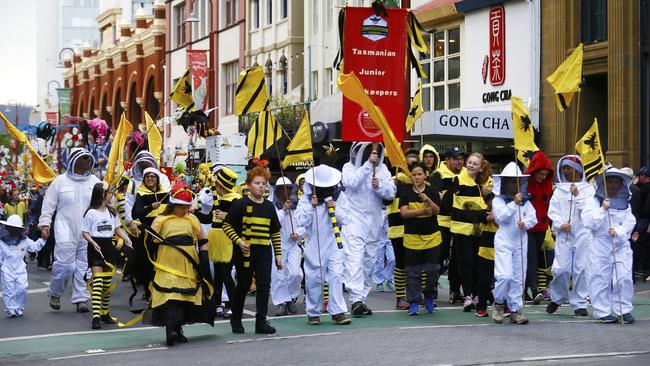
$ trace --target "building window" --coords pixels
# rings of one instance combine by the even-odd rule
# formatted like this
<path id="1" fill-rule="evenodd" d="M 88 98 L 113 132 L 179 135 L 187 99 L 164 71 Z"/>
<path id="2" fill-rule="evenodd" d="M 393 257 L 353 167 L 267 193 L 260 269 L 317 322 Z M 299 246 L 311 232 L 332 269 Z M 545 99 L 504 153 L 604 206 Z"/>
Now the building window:
<path id="1" fill-rule="evenodd" d="M 226 0 L 225 7 L 226 20 L 226 24 L 227 26 L 233 24 L 237 19 L 237 1 L 235 0 Z"/>
<path id="2" fill-rule="evenodd" d="M 435 32 L 432 37 L 426 36 L 430 40 L 431 55 L 424 56 L 420 54 L 420 63 L 425 73 L 423 80 L 423 107 L 425 111 L 433 110 L 460 109 L 460 27 Z"/>
<path id="3" fill-rule="evenodd" d="M 288 93 L 288 81 L 287 68 L 288 62 L 287 58 L 283 55 L 280 59 L 278 65 L 280 80 L 282 90 L 282 94 L 285 95 Z"/>
<path id="4" fill-rule="evenodd" d="M 311 85 L 310 100 L 317 100 L 318 98 L 318 71 L 312 71 L 311 76 Z"/>
<path id="5" fill-rule="evenodd" d="M 235 61 L 224 65 L 224 77 L 226 84 L 226 89 L 225 93 L 226 99 L 226 114 L 230 115 L 235 113 L 235 94 L 237 83 L 239 71 L 239 62 Z"/>
<path id="6" fill-rule="evenodd" d="M 327 31 L 332 31 L 333 25 L 333 15 L 335 11 L 333 7 L 333 5 L 332 0 L 327 0 L 326 3 L 326 17 Z"/>
<path id="7" fill-rule="evenodd" d="M 607 0 L 581 0 L 581 10 L 580 14 L 581 20 L 581 34 L 582 42 L 587 43 L 592 43 L 602 41 L 607 39 Z"/>
<path id="8" fill-rule="evenodd" d="M 328 84 L 327 93 L 326 97 L 333 94 L 336 87 L 334 77 L 333 70 L 331 67 L 325 69 L 326 71 L 327 80 Z"/>
<path id="9" fill-rule="evenodd" d="M 288 0 L 281 0 L 281 19 L 284 19 L 288 17 Z"/>
<path id="10" fill-rule="evenodd" d="M 272 24 L 273 20 L 273 0 L 267 0 L 267 24 Z"/>
<path id="11" fill-rule="evenodd" d="M 182 3 L 174 7 L 174 16 L 175 32 L 174 37 L 175 35 L 175 40 L 174 44 L 178 47 L 182 46 L 185 42 L 185 31 L 184 27 L 185 23 L 184 24 L 185 18 L 185 5 L 186 4 Z"/>
<path id="12" fill-rule="evenodd" d="M 311 27 L 313 36 L 318 34 L 318 21 L 319 15 L 318 8 L 319 0 L 314 0 L 311 2 L 312 6 L 312 12 L 311 10 L 312 16 Z"/>
<path id="13" fill-rule="evenodd" d="M 253 29 L 258 29 L 260 26 L 260 5 L 259 0 L 253 0 L 251 3 L 252 23 L 251 22 L 252 28 Z"/>
<path id="14" fill-rule="evenodd" d="M 199 22 L 192 23 L 192 39 L 195 41 L 202 38 L 207 36 L 209 32 L 211 21 L 211 6 L 208 0 L 195 0 L 194 5 L 193 12 L 198 16 Z"/>

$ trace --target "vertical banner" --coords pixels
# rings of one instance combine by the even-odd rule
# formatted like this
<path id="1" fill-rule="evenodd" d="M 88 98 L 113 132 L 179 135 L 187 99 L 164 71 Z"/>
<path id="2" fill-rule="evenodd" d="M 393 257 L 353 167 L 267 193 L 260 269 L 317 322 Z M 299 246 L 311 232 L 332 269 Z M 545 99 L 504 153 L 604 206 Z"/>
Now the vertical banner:
<path id="1" fill-rule="evenodd" d="M 344 43 L 344 73 L 354 72 L 360 81 L 373 103 L 382 110 L 397 140 L 402 142 L 404 138 L 404 123 L 406 114 L 405 93 L 411 93 L 406 89 L 407 45 L 407 9 L 388 8 L 388 17 L 377 16 L 372 8 L 347 7 L 345 12 Z M 357 104 L 343 97 L 342 141 L 362 141 L 375 142 L 383 140 L 381 133 L 372 118 Z"/>
<path id="2" fill-rule="evenodd" d="M 54 126 L 58 125 L 58 113 L 56 112 L 45 112 L 46 118 L 50 125 Z"/>
<path id="3" fill-rule="evenodd" d="M 505 73 L 506 69 L 505 64 L 505 10 L 503 5 L 498 5 L 490 8 L 489 17 L 490 50 L 489 57 L 490 83 L 494 86 L 502 85 L 505 81 Z"/>
<path id="4" fill-rule="evenodd" d="M 61 117 L 67 116 L 71 116 L 71 99 L 72 89 L 68 88 L 57 88 L 57 95 L 59 106 L 59 112 Z"/>
<path id="5" fill-rule="evenodd" d="M 208 71 L 207 50 L 189 50 L 188 53 L 189 64 L 191 69 L 192 85 L 194 101 L 196 109 L 204 111 L 207 106 Z"/>

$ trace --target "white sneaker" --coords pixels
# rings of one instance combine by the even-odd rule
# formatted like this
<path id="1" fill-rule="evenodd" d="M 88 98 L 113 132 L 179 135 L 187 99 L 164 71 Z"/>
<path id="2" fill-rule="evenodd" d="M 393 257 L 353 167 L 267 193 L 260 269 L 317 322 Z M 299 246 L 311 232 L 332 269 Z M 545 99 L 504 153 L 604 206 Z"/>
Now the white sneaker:
<path id="1" fill-rule="evenodd" d="M 463 311 L 468 312 L 474 309 L 475 305 L 474 300 L 472 296 L 465 296 L 465 297 L 463 305 Z"/>

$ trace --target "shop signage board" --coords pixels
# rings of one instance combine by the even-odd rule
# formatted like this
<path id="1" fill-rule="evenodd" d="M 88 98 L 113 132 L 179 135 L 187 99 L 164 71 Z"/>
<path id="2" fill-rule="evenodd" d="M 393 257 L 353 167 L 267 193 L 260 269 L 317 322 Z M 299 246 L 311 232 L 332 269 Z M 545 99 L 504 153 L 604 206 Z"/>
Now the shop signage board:
<path id="1" fill-rule="evenodd" d="M 425 112 L 422 117 L 422 126 L 424 135 L 439 135 L 492 138 L 513 138 L 512 121 L 512 116 L 510 111 L 469 111 L 447 110 Z M 420 134 L 420 123 L 416 123 L 412 136 L 416 136 Z"/>

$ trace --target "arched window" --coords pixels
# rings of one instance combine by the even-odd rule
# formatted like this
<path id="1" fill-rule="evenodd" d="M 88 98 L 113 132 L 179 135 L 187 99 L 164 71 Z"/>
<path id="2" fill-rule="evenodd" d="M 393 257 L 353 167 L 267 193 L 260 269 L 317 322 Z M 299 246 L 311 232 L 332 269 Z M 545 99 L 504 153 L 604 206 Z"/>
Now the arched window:
<path id="1" fill-rule="evenodd" d="M 101 98 L 102 102 L 100 108 L 100 118 L 106 121 L 108 125 L 112 128 L 113 126 L 111 118 L 111 116 L 106 108 L 106 106 L 108 102 L 108 96 L 106 92 L 105 92 Z"/>
<path id="2" fill-rule="evenodd" d="M 134 81 L 131 86 L 129 94 L 128 111 L 129 118 L 130 122 L 134 125 L 134 127 L 141 123 L 142 120 L 141 109 L 136 100 L 137 96 L 137 85 Z"/>
<path id="3" fill-rule="evenodd" d="M 113 125 L 116 129 L 119 124 L 122 114 L 124 110 L 121 104 L 121 90 L 117 89 L 115 93 L 115 97 L 113 103 Z"/>
<path id="4" fill-rule="evenodd" d="M 148 81 L 146 87 L 145 106 L 145 110 L 148 112 L 152 119 L 155 119 L 158 115 L 160 108 L 159 103 L 156 99 L 154 95 L 154 78 L 155 77 L 151 76 Z"/>
<path id="5" fill-rule="evenodd" d="M 267 82 L 269 96 L 271 96 L 273 92 L 273 63 L 270 58 L 268 58 L 265 64 L 265 72 L 266 84 Z"/>
<path id="6" fill-rule="evenodd" d="M 286 95 L 288 92 L 288 77 L 287 70 L 288 62 L 287 58 L 283 55 L 282 55 L 279 61 L 278 65 L 278 69 L 280 78 L 280 82 L 282 94 Z"/>

